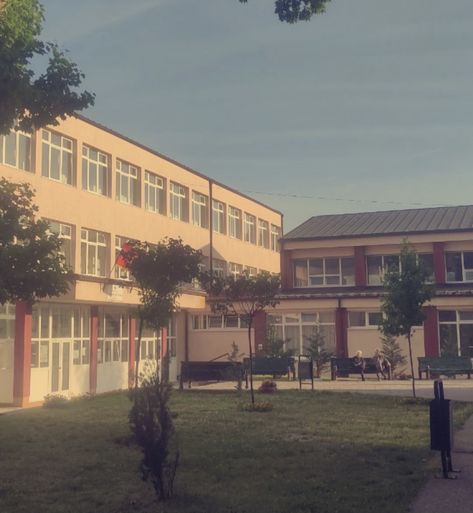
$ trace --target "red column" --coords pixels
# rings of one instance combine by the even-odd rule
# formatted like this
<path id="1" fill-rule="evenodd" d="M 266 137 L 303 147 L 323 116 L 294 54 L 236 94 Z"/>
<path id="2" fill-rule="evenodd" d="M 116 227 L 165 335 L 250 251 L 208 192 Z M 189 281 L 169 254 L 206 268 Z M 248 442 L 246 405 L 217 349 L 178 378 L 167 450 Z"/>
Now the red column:
<path id="1" fill-rule="evenodd" d="M 90 316 L 90 373 L 89 377 L 90 381 L 90 393 L 95 395 L 97 388 L 97 363 L 98 341 L 98 325 L 99 319 L 98 310 L 98 306 L 92 306 Z"/>
<path id="2" fill-rule="evenodd" d="M 445 251 L 445 244 L 442 242 L 433 242 L 433 262 L 435 281 L 438 284 L 445 284 L 446 280 Z"/>
<path id="3" fill-rule="evenodd" d="M 366 275 L 365 246 L 354 246 L 354 260 L 355 282 L 356 287 L 363 287 L 367 285 Z"/>
<path id="4" fill-rule="evenodd" d="M 14 354 L 13 404 L 22 407 L 28 405 L 30 394 L 31 355 L 32 317 L 32 306 L 24 302 L 16 303 L 15 314 L 15 331 Z"/>
<path id="5" fill-rule="evenodd" d="M 340 307 L 335 310 L 335 318 L 336 340 L 336 353 L 337 357 L 348 357 L 348 313 L 346 309 Z"/>
<path id="6" fill-rule="evenodd" d="M 254 343 L 255 355 L 258 356 L 262 355 L 265 351 L 266 333 L 267 314 L 263 311 L 259 311 L 255 316 L 253 325 L 254 329 Z"/>
<path id="7" fill-rule="evenodd" d="M 438 314 L 436 306 L 428 306 L 423 308 L 424 313 L 426 317 L 424 321 L 424 344 L 425 356 L 429 356 L 436 357 L 440 355 L 439 335 Z"/>
<path id="8" fill-rule="evenodd" d="M 281 266 L 281 287 L 283 291 L 288 289 L 293 288 L 294 284 L 293 275 L 291 256 L 290 251 L 285 250 L 281 250 L 280 256 Z"/>
<path id="9" fill-rule="evenodd" d="M 136 339 L 136 319 L 130 315 L 129 322 L 129 353 L 128 368 L 128 372 L 129 380 L 128 378 L 129 388 L 133 387 L 134 383 L 134 377 L 136 358 L 135 337 Z"/>

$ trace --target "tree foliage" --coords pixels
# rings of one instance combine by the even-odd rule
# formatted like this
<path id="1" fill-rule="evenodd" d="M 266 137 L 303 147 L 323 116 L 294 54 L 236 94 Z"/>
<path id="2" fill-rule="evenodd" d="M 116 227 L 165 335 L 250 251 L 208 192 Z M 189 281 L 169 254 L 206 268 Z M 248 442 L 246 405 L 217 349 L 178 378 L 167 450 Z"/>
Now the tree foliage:
<path id="1" fill-rule="evenodd" d="M 386 335 L 382 340 L 382 350 L 387 359 L 391 364 L 391 369 L 394 374 L 395 369 L 398 369 L 406 363 L 406 357 L 403 353 L 399 343 L 396 338 L 391 335 Z"/>
<path id="2" fill-rule="evenodd" d="M 281 22 L 286 22 L 292 24 L 302 21 L 309 21 L 313 15 L 324 13 L 326 9 L 326 4 L 331 0 L 275 0 L 275 13 Z M 242 3 L 247 3 L 249 0 L 238 0 Z"/>
<path id="3" fill-rule="evenodd" d="M 67 292 L 73 275 L 67 268 L 61 252 L 61 241 L 59 237 L 50 231 L 48 222 L 36 218 L 37 208 L 33 202 L 34 192 L 29 184 L 11 182 L 4 178 L 0 178 L 0 303 L 23 301 L 33 303 L 39 299 L 50 296 L 57 296 Z"/>
<path id="4" fill-rule="evenodd" d="M 406 337 L 408 342 L 412 379 L 413 394 L 415 398 L 415 386 L 411 339 L 414 327 L 422 325 L 425 316 L 422 310 L 423 305 L 433 297 L 433 286 L 428 283 L 430 272 L 422 263 L 415 252 L 405 240 L 400 257 L 400 269 L 392 268 L 387 271 L 383 280 L 384 292 L 381 308 L 384 315 L 380 328 L 385 336 L 391 335 L 395 337 L 402 336 Z"/>
<path id="5" fill-rule="evenodd" d="M 293 356 L 295 350 L 291 349 L 285 349 L 286 341 L 283 339 L 277 336 L 276 330 L 274 326 L 268 324 L 266 332 L 265 349 L 265 353 L 270 357 L 288 357 Z"/>
<path id="6" fill-rule="evenodd" d="M 333 353 L 326 348 L 326 343 L 325 338 L 319 327 L 315 326 L 310 336 L 306 337 L 307 344 L 304 348 L 304 351 L 311 356 L 316 368 L 316 377 L 320 378 L 322 373 L 329 363 Z"/>
<path id="7" fill-rule="evenodd" d="M 2 0 L 0 4 L 0 133 L 7 133 L 14 127 L 27 131 L 49 124 L 56 125 L 59 119 L 94 104 L 94 94 L 87 91 L 78 92 L 74 89 L 79 87 L 84 77 L 77 65 L 68 59 L 64 51 L 55 43 L 42 41 L 40 37 L 44 20 L 44 11 L 42 5 L 36 0 Z M 38 77 L 33 70 L 32 61 L 47 58 L 48 63 L 45 69 Z"/>
<path id="8" fill-rule="evenodd" d="M 149 479 L 152 483 L 159 501 L 165 501 L 173 495 L 175 478 L 179 461 L 179 449 L 172 416 L 169 407 L 171 388 L 170 384 L 159 379 L 159 373 L 155 372 L 144 378 L 141 388 L 133 390 L 131 394 L 133 405 L 129 414 L 129 424 L 135 440 L 141 448 L 143 455 L 141 470 L 144 480 Z"/>
<path id="9" fill-rule="evenodd" d="M 201 278 L 204 288 L 208 292 L 213 311 L 228 314 L 237 315 L 242 314 L 246 316 L 248 325 L 248 339 L 250 370 L 250 387 L 252 404 L 254 404 L 254 393 L 252 371 L 253 350 L 251 340 L 251 331 L 253 327 L 255 316 L 269 307 L 274 307 L 280 302 L 276 297 L 280 289 L 280 277 L 264 271 L 252 276 L 245 272 L 235 277 L 231 275 L 224 277 L 213 276 L 208 273 L 204 273 Z"/>
<path id="10" fill-rule="evenodd" d="M 129 270 L 139 294 L 141 302 L 137 309 L 139 321 L 137 354 L 140 350 L 142 330 L 145 325 L 156 330 L 166 327 L 176 307 L 176 301 L 181 291 L 181 285 L 188 283 L 199 276 L 199 264 L 201 260 L 201 252 L 194 250 L 191 246 L 183 244 L 181 239 L 166 238 L 156 244 L 150 244 L 146 242 L 138 242 L 128 243 L 126 249 L 122 249 L 119 257 L 125 268 Z M 135 384 L 137 384 L 140 359 L 136 358 Z"/>

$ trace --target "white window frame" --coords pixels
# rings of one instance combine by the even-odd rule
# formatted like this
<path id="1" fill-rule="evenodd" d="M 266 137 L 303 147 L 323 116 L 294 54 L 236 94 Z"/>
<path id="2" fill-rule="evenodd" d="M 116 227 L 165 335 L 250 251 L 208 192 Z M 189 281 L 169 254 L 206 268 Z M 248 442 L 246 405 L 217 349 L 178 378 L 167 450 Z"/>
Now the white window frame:
<path id="1" fill-rule="evenodd" d="M 114 249 L 115 253 L 114 276 L 117 279 L 125 280 L 130 281 L 131 279 L 130 273 L 127 269 L 120 266 L 116 264 L 116 262 L 122 250 L 124 245 L 133 239 L 116 235 L 115 238 L 115 242 Z"/>
<path id="2" fill-rule="evenodd" d="M 109 196 L 109 163 L 110 163 L 108 155 L 97 149 L 83 143 L 82 148 L 82 189 L 92 193 L 104 196 Z M 96 172 L 95 180 L 91 180 L 92 169 L 94 165 L 96 168 L 95 174 Z M 92 152 L 96 152 L 96 159 L 93 159 Z"/>
<path id="3" fill-rule="evenodd" d="M 72 140 L 56 132 L 53 132 L 42 128 L 42 165 L 42 176 L 43 176 L 55 181 L 70 185 L 74 185 L 75 166 L 74 163 L 74 144 Z M 54 150 L 58 151 L 60 156 L 59 161 L 59 177 L 55 177 L 51 176 L 51 157 L 53 149 Z M 64 169 L 64 161 L 67 156 L 70 160 L 70 168 L 68 175 Z M 60 138 L 60 144 L 52 143 L 53 135 Z M 47 171 L 44 167 L 46 150 L 47 152 Z"/>
<path id="4" fill-rule="evenodd" d="M 151 212 L 157 213 L 162 215 L 166 215 L 166 180 L 165 178 L 150 171 L 146 170 L 145 173 L 145 209 Z"/>
<path id="5" fill-rule="evenodd" d="M 234 276 L 232 277 L 236 278 L 243 273 L 243 266 L 240 264 L 232 262 L 228 262 L 228 274 Z"/>
<path id="6" fill-rule="evenodd" d="M 32 135 L 19 130 L 13 130 L 8 134 L 0 135 L 0 163 L 28 172 L 33 172 L 32 165 Z M 6 155 L 6 151 L 8 138 L 14 138 L 15 140 L 15 163 L 7 162 Z M 28 153 L 23 160 L 21 159 L 20 148 L 22 147 L 21 140 L 27 140 Z"/>
<path id="7" fill-rule="evenodd" d="M 279 239 L 281 235 L 281 228 L 273 224 L 271 224 L 270 244 L 270 248 L 272 251 L 279 252 Z"/>
<path id="8" fill-rule="evenodd" d="M 258 219 L 258 245 L 266 249 L 269 249 L 269 224 L 266 220 Z"/>
<path id="9" fill-rule="evenodd" d="M 400 254 L 392 254 L 377 255 L 375 254 L 366 256 L 366 274 L 367 284 L 371 286 L 378 286 L 382 285 L 383 280 L 384 276 L 387 271 L 387 264 L 385 259 L 393 257 L 398 257 L 398 269 L 401 270 L 401 263 Z M 368 259 L 370 258 L 381 258 L 381 267 L 378 267 L 379 282 L 374 283 L 370 283 L 369 276 L 370 276 L 369 272 L 369 268 Z"/>
<path id="10" fill-rule="evenodd" d="M 139 206 L 140 186 L 140 172 L 138 167 L 124 160 L 117 158 L 116 161 L 116 199 L 122 203 L 123 203 L 135 206 Z M 127 191 L 124 193 L 124 184 L 126 184 Z"/>
<path id="11" fill-rule="evenodd" d="M 92 229 L 82 228 L 81 231 L 81 274 L 89 276 L 105 277 L 107 276 L 108 262 L 108 251 L 107 234 Z M 104 256 L 103 268 L 99 269 L 98 264 L 100 257 L 100 253 L 99 248 L 105 248 L 103 252 Z M 95 271 L 88 268 L 90 251 L 93 253 Z M 93 233 L 95 233 L 96 240 L 90 240 Z M 83 260 L 83 251 L 85 247 L 85 263 Z"/>
<path id="12" fill-rule="evenodd" d="M 194 225 L 204 228 L 208 228 L 208 197 L 201 193 L 192 190 L 192 220 Z"/>
<path id="13" fill-rule="evenodd" d="M 473 251 L 463 250 L 461 251 L 447 251 L 445 254 L 445 275 L 447 283 L 456 283 L 473 282 L 473 268 L 465 268 L 465 253 L 473 253 Z M 448 277 L 447 262 L 447 258 L 448 254 L 461 254 L 462 279 L 461 281 L 455 280 L 449 280 Z M 472 277 L 470 278 L 468 277 L 468 273 Z"/>
<path id="14" fill-rule="evenodd" d="M 256 245 L 256 216 L 245 212 L 243 214 L 243 241 Z"/>
<path id="15" fill-rule="evenodd" d="M 241 241 L 242 235 L 242 211 L 232 206 L 228 206 L 228 234 L 231 238 L 240 239 Z"/>
<path id="16" fill-rule="evenodd" d="M 378 329 L 379 324 L 374 324 L 369 321 L 371 321 L 370 316 L 374 314 L 379 316 L 383 314 L 379 311 L 373 310 L 364 311 L 350 310 L 348 313 L 348 320 L 349 318 L 348 327 L 351 329 Z M 364 325 L 352 325 L 350 319 L 350 313 L 363 314 L 364 316 Z"/>
<path id="17" fill-rule="evenodd" d="M 170 199 L 170 206 L 169 213 L 171 218 L 185 222 L 189 221 L 188 220 L 188 189 L 182 185 L 176 182 L 171 181 L 169 189 Z"/>
<path id="18" fill-rule="evenodd" d="M 226 234 L 225 217 L 226 219 L 225 212 L 225 204 L 218 200 L 212 199 L 212 228 L 214 232 L 222 234 Z"/>
<path id="19" fill-rule="evenodd" d="M 212 264 L 213 274 L 220 277 L 224 277 L 226 276 L 227 268 L 226 262 L 223 260 L 217 259 L 213 259 Z"/>
<path id="20" fill-rule="evenodd" d="M 69 224 L 63 223 L 59 221 L 49 220 L 48 218 L 47 222 L 49 223 L 51 232 L 59 236 L 62 242 L 61 245 L 61 254 L 64 256 L 66 265 L 69 267 L 73 268 L 74 255 L 73 240 L 73 226 Z M 68 247 L 68 252 L 66 249 L 66 244 Z"/>
<path id="21" fill-rule="evenodd" d="M 309 288 L 332 287 L 349 287 L 355 285 L 354 264 L 355 266 L 354 257 L 348 256 L 335 256 L 333 257 L 315 257 L 304 259 L 295 259 L 293 262 L 293 278 L 294 288 Z M 305 286 L 296 285 L 296 267 L 297 263 L 302 263 L 304 261 L 306 265 L 307 281 Z M 352 261 L 353 271 L 353 281 L 349 283 L 343 283 L 347 276 L 343 274 L 343 260 L 348 260 L 348 259 Z M 322 260 L 322 274 L 310 274 L 310 260 Z M 326 260 L 338 260 L 338 274 L 330 274 L 326 272 Z M 337 284 L 333 283 L 327 283 L 327 278 L 338 276 L 339 279 Z M 311 284 L 311 278 L 322 278 L 322 283 L 318 284 Z"/>

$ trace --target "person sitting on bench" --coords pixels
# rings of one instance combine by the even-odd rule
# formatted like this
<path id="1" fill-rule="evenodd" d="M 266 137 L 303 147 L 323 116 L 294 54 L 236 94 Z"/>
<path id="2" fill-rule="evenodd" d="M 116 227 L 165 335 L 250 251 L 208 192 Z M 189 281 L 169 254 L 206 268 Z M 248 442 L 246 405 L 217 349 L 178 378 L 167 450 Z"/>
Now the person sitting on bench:
<path id="1" fill-rule="evenodd" d="M 380 379 L 380 374 L 384 380 L 391 376 L 391 364 L 384 354 L 384 352 L 379 349 L 375 349 L 375 352 L 373 358 L 375 360 L 376 370 L 376 374 L 379 381 Z"/>
<path id="2" fill-rule="evenodd" d="M 362 351 L 358 350 L 353 358 L 353 364 L 355 368 L 359 371 L 363 382 L 364 381 L 365 381 L 364 371 L 365 367 L 365 362 L 362 355 Z"/>

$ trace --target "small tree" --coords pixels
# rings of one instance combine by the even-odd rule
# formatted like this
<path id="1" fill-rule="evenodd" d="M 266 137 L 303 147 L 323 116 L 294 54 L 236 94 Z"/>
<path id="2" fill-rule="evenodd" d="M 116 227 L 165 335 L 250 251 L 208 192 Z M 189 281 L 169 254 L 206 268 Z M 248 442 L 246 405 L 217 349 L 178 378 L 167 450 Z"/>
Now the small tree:
<path id="1" fill-rule="evenodd" d="M 57 118 L 72 114 L 94 104 L 94 95 L 86 91 L 79 93 L 74 90 L 79 87 L 84 76 L 74 63 L 70 61 L 56 43 L 41 41 L 39 38 L 44 20 L 44 11 L 42 5 L 36 0 L 0 0 L 0 134 L 8 133 L 13 126 L 28 131 L 49 124 L 57 125 Z M 44 59 L 48 58 L 47 68 L 42 74 L 36 77 L 32 60 Z"/>
<path id="2" fill-rule="evenodd" d="M 183 244 L 181 239 L 166 238 L 155 245 L 143 242 L 128 243 L 121 251 L 117 262 L 129 270 L 139 294 L 141 302 L 137 309 L 138 319 L 139 319 L 137 353 L 140 354 L 141 341 L 143 329 L 145 325 L 156 330 L 166 327 L 175 309 L 177 299 L 180 293 L 182 284 L 189 283 L 199 275 L 199 264 L 201 260 L 201 252 L 194 250 L 191 246 Z M 139 358 L 136 358 L 135 371 L 135 389 L 138 385 L 139 367 Z M 164 364 L 161 374 L 167 379 L 168 365 Z"/>
<path id="3" fill-rule="evenodd" d="M 331 0 L 275 0 L 274 11 L 278 16 L 280 21 L 293 24 L 299 21 L 309 21 L 313 15 L 325 12 L 325 6 Z M 239 0 L 240 3 L 247 3 L 249 0 Z"/>
<path id="4" fill-rule="evenodd" d="M 320 378 L 323 371 L 326 367 L 334 353 L 326 349 L 325 344 L 325 337 L 317 325 L 313 330 L 312 334 L 306 337 L 308 344 L 304 348 L 305 352 L 311 356 L 316 368 L 316 377 Z"/>
<path id="5" fill-rule="evenodd" d="M 232 275 L 222 278 L 204 273 L 201 279 L 203 285 L 209 294 L 213 310 L 225 314 L 229 313 L 233 315 L 243 314 L 247 320 L 248 345 L 249 349 L 249 368 L 251 401 L 254 406 L 254 394 L 252 368 L 253 364 L 253 351 L 251 337 L 251 333 L 254 323 L 255 316 L 269 307 L 275 307 L 278 303 L 276 296 L 280 288 L 280 277 L 264 271 L 254 276 L 250 276 L 246 271 L 236 277 Z"/>
<path id="6" fill-rule="evenodd" d="M 130 426 L 136 441 L 140 446 L 143 454 L 141 465 L 141 470 L 144 480 L 150 479 L 157 495 L 159 501 L 164 501 L 170 498 L 173 494 L 175 478 L 179 461 L 179 452 L 177 439 L 173 423 L 173 417 L 169 408 L 169 402 L 171 390 L 171 384 L 161 380 L 156 369 L 153 373 L 145 375 L 140 388 L 132 391 L 133 405 L 129 414 Z"/>
<path id="7" fill-rule="evenodd" d="M 416 253 L 405 240 L 400 257 L 400 269 L 394 267 L 387 270 L 383 281 L 384 293 L 381 308 L 384 315 L 380 328 L 385 336 L 403 336 L 407 338 L 412 379 L 412 386 L 413 396 L 416 397 L 414 370 L 411 339 L 414 327 L 422 324 L 425 317 L 421 307 L 433 297 L 433 286 L 427 283 L 430 275 L 430 270 L 426 268 L 418 258 Z"/>
<path id="8" fill-rule="evenodd" d="M 65 260 L 61 252 L 61 239 L 51 231 L 47 221 L 36 219 L 38 209 L 34 203 L 34 192 L 29 184 L 10 182 L 4 178 L 0 178 L 0 303 L 24 301 L 31 304 L 44 297 L 58 296 L 67 292 L 72 278 L 72 274 L 65 264 Z"/>
<path id="9" fill-rule="evenodd" d="M 395 369 L 398 368 L 406 363 L 406 357 L 403 353 L 399 343 L 396 338 L 391 335 L 387 335 L 382 338 L 382 350 L 388 360 L 391 364 L 391 369 L 394 374 Z"/>
<path id="10" fill-rule="evenodd" d="M 287 341 L 278 337 L 274 326 L 268 325 L 266 330 L 265 351 L 267 356 L 274 357 L 288 357 L 293 356 L 295 350 L 291 349 L 285 349 Z"/>

